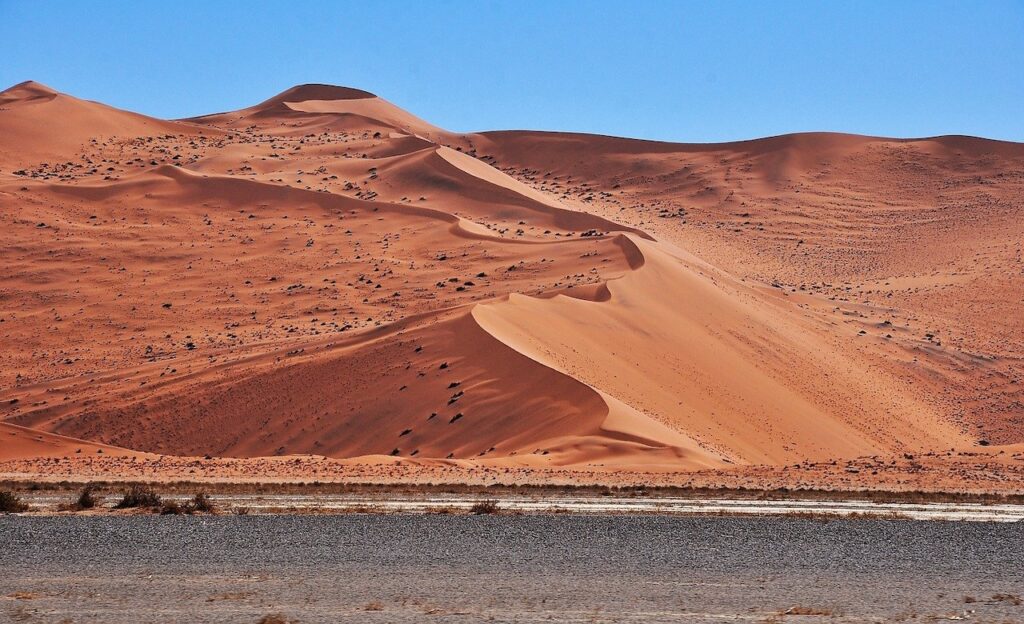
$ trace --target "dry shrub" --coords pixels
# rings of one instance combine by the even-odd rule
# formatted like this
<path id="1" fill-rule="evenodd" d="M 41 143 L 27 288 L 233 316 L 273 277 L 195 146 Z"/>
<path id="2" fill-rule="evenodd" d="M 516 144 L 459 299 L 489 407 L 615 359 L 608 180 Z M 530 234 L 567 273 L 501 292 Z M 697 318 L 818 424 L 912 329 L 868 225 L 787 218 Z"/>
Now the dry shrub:
<path id="1" fill-rule="evenodd" d="M 133 485 L 124 495 L 122 499 L 115 505 L 115 509 L 142 508 L 156 508 L 161 507 L 161 497 L 150 488 L 145 486 Z"/>
<path id="2" fill-rule="evenodd" d="M 470 509 L 470 513 L 478 515 L 486 515 L 499 513 L 500 509 L 497 501 L 493 500 L 484 500 L 473 504 Z"/>
<path id="3" fill-rule="evenodd" d="M 29 506 L 25 503 L 15 494 L 9 491 L 0 491 L 0 513 L 20 513 L 28 510 Z"/>
<path id="4" fill-rule="evenodd" d="M 216 513 L 216 508 L 215 506 L 207 494 L 200 492 L 195 495 L 191 502 L 191 506 L 196 512 L 205 513 Z"/>
<path id="5" fill-rule="evenodd" d="M 85 486 L 74 504 L 74 507 L 79 510 L 92 509 L 99 503 L 93 492 L 92 486 Z"/>

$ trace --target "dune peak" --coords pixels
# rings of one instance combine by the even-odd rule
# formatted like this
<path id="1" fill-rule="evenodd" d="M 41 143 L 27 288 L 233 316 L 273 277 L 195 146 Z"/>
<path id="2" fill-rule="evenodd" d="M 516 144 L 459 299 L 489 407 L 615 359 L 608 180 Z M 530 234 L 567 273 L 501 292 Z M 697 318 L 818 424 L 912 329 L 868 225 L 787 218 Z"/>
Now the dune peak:
<path id="1" fill-rule="evenodd" d="M 314 100 L 348 100 L 371 99 L 376 98 L 376 95 L 363 90 L 347 87 L 324 84 L 311 83 L 294 86 L 263 102 L 261 106 L 278 104 L 284 102 L 300 102 Z"/>
<path id="2" fill-rule="evenodd" d="M 22 100 L 28 100 L 42 98 L 52 98 L 61 94 L 59 92 L 44 84 L 31 80 L 27 80 L 12 86 L 0 92 L 0 100 L 7 102 Z"/>

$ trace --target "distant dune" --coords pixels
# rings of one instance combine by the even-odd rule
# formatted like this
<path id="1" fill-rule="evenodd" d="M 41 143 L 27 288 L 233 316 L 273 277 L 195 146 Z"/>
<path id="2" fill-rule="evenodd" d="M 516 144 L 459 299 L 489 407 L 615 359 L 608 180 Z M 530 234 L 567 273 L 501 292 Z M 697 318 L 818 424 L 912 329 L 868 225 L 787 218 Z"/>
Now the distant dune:
<path id="1" fill-rule="evenodd" d="M 741 468 L 977 451 L 1018 453 L 1024 438 L 1024 145 L 956 136 L 902 140 L 814 132 L 723 144 L 676 144 L 579 134 L 509 131 L 461 135 L 438 128 L 367 92 L 328 85 L 299 85 L 250 108 L 177 121 L 155 119 L 78 99 L 29 81 L 0 93 L 0 240 L 6 272 L 0 293 L 0 460 L 92 454 L 152 454 L 246 458 L 294 455 L 489 468 L 582 468 L 624 471 L 727 471 Z"/>

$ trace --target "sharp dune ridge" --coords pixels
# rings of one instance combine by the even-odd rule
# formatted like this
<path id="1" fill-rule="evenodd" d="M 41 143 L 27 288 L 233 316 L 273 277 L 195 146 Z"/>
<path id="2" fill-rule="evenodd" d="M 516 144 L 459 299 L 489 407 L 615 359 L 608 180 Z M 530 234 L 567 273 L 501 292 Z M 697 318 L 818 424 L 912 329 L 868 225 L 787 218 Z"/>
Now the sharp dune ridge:
<path id="1" fill-rule="evenodd" d="M 1015 453 L 1024 439 L 1024 321 L 1018 306 L 1024 295 L 1024 145 L 962 136 L 898 139 L 812 132 L 721 144 L 678 144 L 569 133 L 506 131 L 458 134 L 434 126 L 366 91 L 328 85 L 299 85 L 249 108 L 175 121 L 148 118 L 25 82 L 0 93 L 0 235 L 7 274 L 0 290 L 0 460 L 80 455 L 257 457 L 299 455 L 444 466 L 686 472 L 1000 449 Z"/>

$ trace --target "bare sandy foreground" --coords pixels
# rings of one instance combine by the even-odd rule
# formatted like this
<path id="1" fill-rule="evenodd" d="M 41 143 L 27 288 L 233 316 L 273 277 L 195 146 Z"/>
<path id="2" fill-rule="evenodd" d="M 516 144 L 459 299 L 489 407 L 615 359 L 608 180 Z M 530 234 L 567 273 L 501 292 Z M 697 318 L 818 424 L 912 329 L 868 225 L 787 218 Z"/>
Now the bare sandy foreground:
<path id="1" fill-rule="evenodd" d="M 783 466 L 746 466 L 728 470 L 674 471 L 665 469 L 648 471 L 624 470 L 614 466 L 542 468 L 455 460 L 411 460 L 389 457 L 346 459 L 306 456 L 237 459 L 157 456 L 100 448 L 67 456 L 26 458 L 0 461 L 0 478 L 17 484 L 100 483 L 188 483 L 245 487 L 262 484 L 300 489 L 322 485 L 379 485 L 400 490 L 402 485 L 417 486 L 453 485 L 478 486 L 543 486 L 688 489 L 692 490 L 809 491 L 903 493 L 909 497 L 915 493 L 981 495 L 1024 495 L 1024 453 L 1016 448 L 992 448 L 968 452 L 901 456 L 897 459 L 861 458 L 841 461 L 809 462 Z"/>

